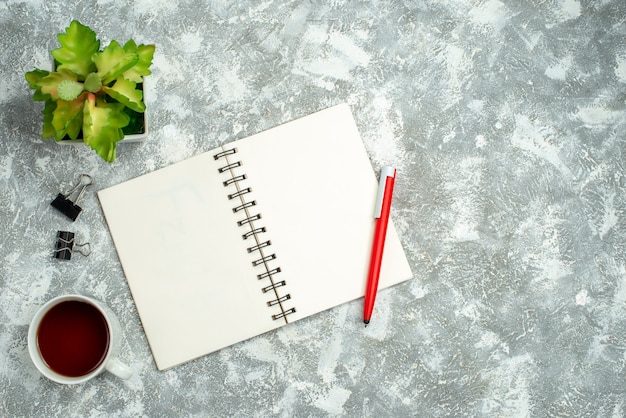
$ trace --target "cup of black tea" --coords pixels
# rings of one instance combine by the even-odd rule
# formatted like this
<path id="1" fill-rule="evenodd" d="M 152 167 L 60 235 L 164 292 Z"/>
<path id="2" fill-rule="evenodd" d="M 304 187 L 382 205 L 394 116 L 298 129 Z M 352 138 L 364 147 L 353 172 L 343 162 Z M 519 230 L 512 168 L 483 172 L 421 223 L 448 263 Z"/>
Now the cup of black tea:
<path id="1" fill-rule="evenodd" d="M 106 370 L 123 379 L 128 379 L 132 374 L 131 369 L 117 359 L 121 343 L 121 326 L 115 314 L 103 303 L 83 295 L 63 295 L 50 300 L 39 309 L 31 322 L 28 335 L 28 346 L 31 359 L 39 371 L 46 377 L 58 383 L 67 384 L 83 383 Z"/>

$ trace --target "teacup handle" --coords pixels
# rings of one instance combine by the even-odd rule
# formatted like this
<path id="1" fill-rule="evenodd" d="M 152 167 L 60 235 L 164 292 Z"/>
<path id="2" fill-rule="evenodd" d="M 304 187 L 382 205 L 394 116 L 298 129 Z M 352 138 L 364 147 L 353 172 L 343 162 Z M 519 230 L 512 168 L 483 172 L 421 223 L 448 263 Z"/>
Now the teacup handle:
<path id="1" fill-rule="evenodd" d="M 105 368 L 110 372 L 122 379 L 128 379 L 133 375 L 132 369 L 120 361 L 116 358 L 111 358 L 106 364 Z"/>

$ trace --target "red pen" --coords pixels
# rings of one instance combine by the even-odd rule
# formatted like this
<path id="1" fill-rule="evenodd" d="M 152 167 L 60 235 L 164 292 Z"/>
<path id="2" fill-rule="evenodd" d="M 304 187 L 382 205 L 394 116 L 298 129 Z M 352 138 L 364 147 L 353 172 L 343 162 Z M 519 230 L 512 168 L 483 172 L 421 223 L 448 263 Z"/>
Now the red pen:
<path id="1" fill-rule="evenodd" d="M 369 324 L 372 315 L 375 299 L 377 294 L 379 278 L 382 262 L 383 253 L 392 200 L 392 196 L 396 174 L 395 168 L 388 166 L 383 166 L 381 171 L 378 194 L 375 209 L 375 213 L 376 223 L 367 284 L 364 302 L 364 321 L 365 325 Z"/>

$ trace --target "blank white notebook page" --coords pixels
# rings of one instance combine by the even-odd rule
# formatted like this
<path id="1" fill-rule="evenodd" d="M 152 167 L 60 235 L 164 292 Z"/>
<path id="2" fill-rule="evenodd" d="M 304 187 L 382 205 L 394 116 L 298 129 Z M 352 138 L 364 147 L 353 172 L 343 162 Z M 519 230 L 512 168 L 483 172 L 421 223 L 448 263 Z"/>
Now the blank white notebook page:
<path id="1" fill-rule="evenodd" d="M 294 125 L 263 132 L 250 138 L 239 141 L 237 157 L 243 163 L 239 171 L 246 174 L 255 192 L 254 198 L 263 217 L 261 224 L 267 228 L 266 236 L 270 239 L 277 253 L 276 265 L 281 268 L 280 277 L 287 282 L 288 290 L 296 307 L 296 313 L 288 317 L 290 322 L 363 296 L 365 290 L 375 223 L 374 212 L 378 183 L 350 110 L 346 104 L 294 121 Z M 390 222 L 381 272 L 380 289 L 411 277 L 410 269 L 392 223 Z M 271 156 L 259 157 L 268 153 L 268 148 L 273 150 Z"/>

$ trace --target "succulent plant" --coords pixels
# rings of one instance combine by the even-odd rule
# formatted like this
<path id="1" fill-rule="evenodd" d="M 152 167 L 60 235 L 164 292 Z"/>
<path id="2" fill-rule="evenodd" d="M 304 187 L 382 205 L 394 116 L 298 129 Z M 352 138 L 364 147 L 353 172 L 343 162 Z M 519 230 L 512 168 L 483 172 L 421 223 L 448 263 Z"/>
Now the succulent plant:
<path id="1" fill-rule="evenodd" d="M 92 29 L 75 20 L 70 23 L 65 33 L 58 34 L 60 47 L 51 51 L 57 68 L 53 71 L 37 69 L 26 73 L 25 78 L 34 91 L 33 101 L 44 101 L 42 139 L 53 138 L 57 141 L 68 139 L 75 140 L 82 135 L 84 143 L 89 146 L 106 161 L 111 162 L 115 160 L 117 142 L 124 138 L 123 128 L 130 123 L 129 113 L 137 112 L 143 113 L 146 107 L 143 98 L 143 77 L 149 75 L 155 49 L 154 45 L 138 45 L 131 39 L 123 45 L 114 40 L 101 50 L 100 41 Z"/>

